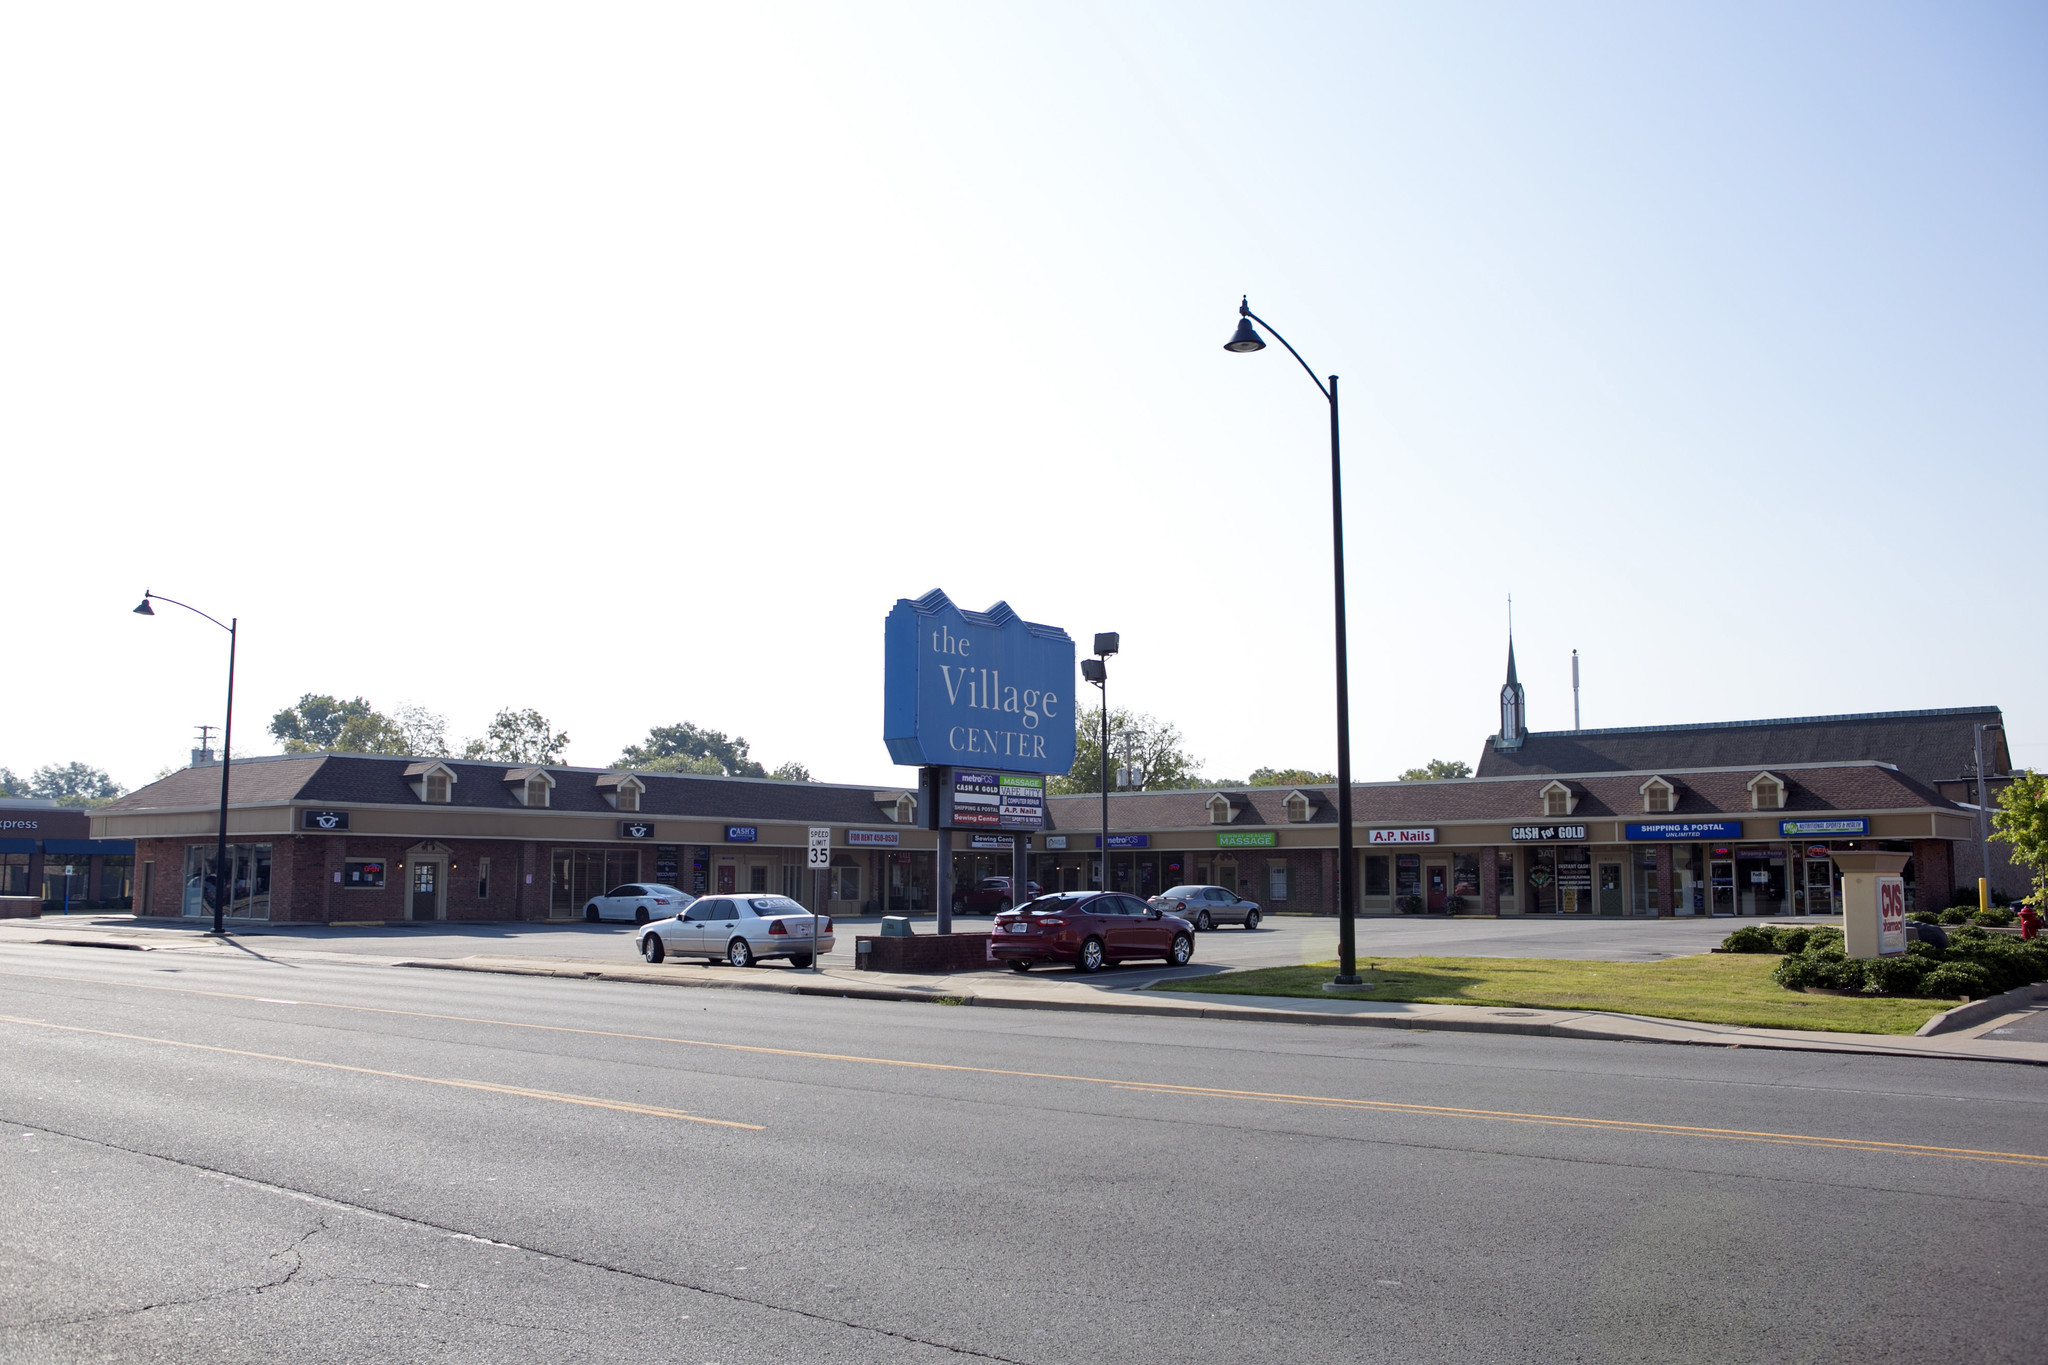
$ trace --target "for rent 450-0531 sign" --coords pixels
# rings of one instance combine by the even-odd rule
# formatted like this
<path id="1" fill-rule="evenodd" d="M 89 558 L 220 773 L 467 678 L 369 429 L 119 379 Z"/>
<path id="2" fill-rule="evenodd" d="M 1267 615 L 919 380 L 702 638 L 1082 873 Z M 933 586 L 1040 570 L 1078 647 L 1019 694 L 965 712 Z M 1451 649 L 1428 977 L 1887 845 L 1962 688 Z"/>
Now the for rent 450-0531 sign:
<path id="1" fill-rule="evenodd" d="M 985 612 L 964 612 L 936 589 L 920 600 L 899 599 L 885 625 L 885 742 L 895 763 L 906 765 L 940 765 L 1023 773 L 1064 773 L 1072 767 L 1075 746 L 1072 698 L 1075 653 L 1073 639 L 1061 628 L 1023 621 L 1002 601 Z"/>

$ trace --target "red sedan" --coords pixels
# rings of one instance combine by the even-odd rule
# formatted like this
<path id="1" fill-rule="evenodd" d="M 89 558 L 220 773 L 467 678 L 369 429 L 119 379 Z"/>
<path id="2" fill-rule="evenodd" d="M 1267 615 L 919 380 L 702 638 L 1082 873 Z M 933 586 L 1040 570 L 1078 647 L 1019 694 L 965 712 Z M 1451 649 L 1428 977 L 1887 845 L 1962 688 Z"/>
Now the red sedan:
<path id="1" fill-rule="evenodd" d="M 1136 897 L 1114 893 L 1069 892 L 1040 897 L 1016 911 L 999 914 L 993 923 L 991 953 L 1020 973 L 1039 963 L 1070 963 L 1081 973 L 1093 973 L 1108 963 L 1156 957 L 1174 966 L 1185 965 L 1192 957 L 1194 938 L 1190 922 L 1150 906 Z"/>

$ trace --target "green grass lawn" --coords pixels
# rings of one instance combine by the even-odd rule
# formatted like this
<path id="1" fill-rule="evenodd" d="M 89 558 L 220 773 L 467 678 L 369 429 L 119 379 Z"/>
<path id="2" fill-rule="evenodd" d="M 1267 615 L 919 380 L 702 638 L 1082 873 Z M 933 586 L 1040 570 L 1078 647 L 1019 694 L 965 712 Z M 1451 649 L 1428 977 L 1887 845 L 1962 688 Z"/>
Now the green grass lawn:
<path id="1" fill-rule="evenodd" d="M 1567 960 L 1430 957 L 1360 959 L 1360 971 L 1370 987 L 1353 992 L 1325 991 L 1337 968 L 1334 961 L 1297 967 L 1248 970 L 1157 983 L 1151 990 L 1329 999 L 1348 997 L 1387 1001 L 1608 1011 L 1734 1025 L 1885 1034 L 1912 1034 L 1931 1016 L 1954 1005 L 1953 1001 L 1820 995 L 1786 990 L 1770 978 L 1781 958 L 1774 954 L 1714 954 L 1677 957 L 1649 964 Z"/>

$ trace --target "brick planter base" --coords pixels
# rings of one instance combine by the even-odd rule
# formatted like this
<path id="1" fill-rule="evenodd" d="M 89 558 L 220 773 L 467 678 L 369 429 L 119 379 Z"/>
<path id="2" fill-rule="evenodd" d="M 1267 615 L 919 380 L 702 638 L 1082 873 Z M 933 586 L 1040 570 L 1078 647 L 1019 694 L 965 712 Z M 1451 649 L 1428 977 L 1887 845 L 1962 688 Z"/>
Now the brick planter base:
<path id="1" fill-rule="evenodd" d="M 860 969 L 888 972 L 941 974 L 982 969 L 993 966 L 988 957 L 989 934 L 984 933 L 941 935 L 932 934 L 901 937 L 859 936 L 856 940 L 856 966 Z"/>
<path id="2" fill-rule="evenodd" d="M 26 918 L 41 917 L 41 903 L 38 898 L 5 896 L 0 898 L 0 918 Z"/>

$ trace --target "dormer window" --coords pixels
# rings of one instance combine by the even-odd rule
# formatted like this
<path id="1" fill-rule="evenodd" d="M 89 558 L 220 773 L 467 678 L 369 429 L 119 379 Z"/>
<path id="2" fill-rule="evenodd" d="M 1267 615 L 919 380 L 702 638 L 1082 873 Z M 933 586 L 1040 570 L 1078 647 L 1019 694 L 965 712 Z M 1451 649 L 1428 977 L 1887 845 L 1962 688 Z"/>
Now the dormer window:
<path id="1" fill-rule="evenodd" d="M 1671 783 L 1661 777 L 1653 776 L 1640 786 L 1643 812 L 1650 814 L 1667 814 L 1674 810 L 1676 803 L 1676 791 Z"/>
<path id="2" fill-rule="evenodd" d="M 452 802 L 452 790 L 457 778 L 455 772 L 444 762 L 437 759 L 408 764 L 403 775 L 416 798 L 425 803 L 448 804 Z"/>
<path id="3" fill-rule="evenodd" d="M 544 768 L 514 768 L 504 772 L 503 781 L 514 797 L 521 805 L 532 808 L 548 808 L 551 804 L 550 794 L 556 782 Z"/>
<path id="4" fill-rule="evenodd" d="M 1574 811 L 1577 800 L 1576 794 L 1562 782 L 1552 781 L 1544 786 L 1540 793 L 1543 805 L 1544 818 L 1562 818 L 1570 816 Z"/>
<path id="5" fill-rule="evenodd" d="M 1229 798 L 1219 793 L 1211 797 L 1207 803 L 1210 823 L 1216 825 L 1228 824 L 1236 817 L 1236 808 Z"/>
<path id="6" fill-rule="evenodd" d="M 1285 799 L 1286 816 L 1289 823 L 1306 823 L 1311 819 L 1313 807 L 1310 798 L 1303 792 L 1297 790 L 1290 793 Z"/>
<path id="7" fill-rule="evenodd" d="M 873 799 L 882 814 L 893 823 L 908 825 L 915 823 L 917 804 L 915 796 L 908 792 L 885 792 L 873 792 Z"/>
<path id="8" fill-rule="evenodd" d="M 645 784 L 633 773 L 605 773 L 596 779 L 595 785 L 600 795 L 616 810 L 627 813 L 638 813 L 642 808 L 642 799 L 646 790 Z"/>
<path id="9" fill-rule="evenodd" d="M 1785 789 L 1784 781 L 1767 772 L 1758 774 L 1747 783 L 1752 797 L 1752 808 L 1759 811 L 1783 809 Z"/>

